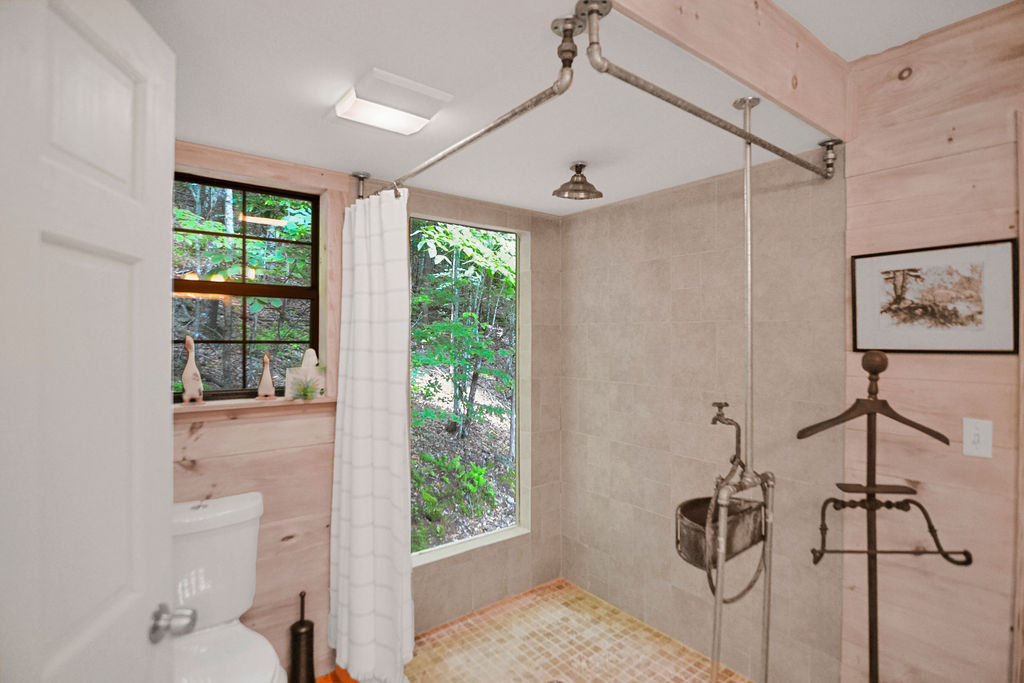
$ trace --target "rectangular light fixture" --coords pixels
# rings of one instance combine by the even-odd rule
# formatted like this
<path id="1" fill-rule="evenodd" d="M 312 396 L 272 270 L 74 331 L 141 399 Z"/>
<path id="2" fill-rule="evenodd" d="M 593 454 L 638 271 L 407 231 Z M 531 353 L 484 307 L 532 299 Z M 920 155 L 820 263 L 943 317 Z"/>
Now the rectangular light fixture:
<path id="1" fill-rule="evenodd" d="M 374 68 L 343 95 L 334 107 L 336 116 L 405 135 L 409 135 L 420 131 L 452 96 L 447 93 L 379 69 Z"/>

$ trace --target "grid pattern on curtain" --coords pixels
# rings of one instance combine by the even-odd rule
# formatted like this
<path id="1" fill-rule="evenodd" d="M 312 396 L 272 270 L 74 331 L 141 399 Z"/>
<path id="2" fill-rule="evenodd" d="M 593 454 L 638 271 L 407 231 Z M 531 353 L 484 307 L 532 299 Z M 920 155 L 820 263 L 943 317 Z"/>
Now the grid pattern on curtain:
<path id="1" fill-rule="evenodd" d="M 413 618 L 411 592 L 408 423 L 409 357 L 409 291 L 407 189 L 398 196 L 389 191 L 358 201 L 346 210 L 343 234 L 341 335 L 335 443 L 331 541 L 329 644 L 337 649 L 337 662 L 361 683 L 406 681 L 404 665 L 413 657 Z"/>

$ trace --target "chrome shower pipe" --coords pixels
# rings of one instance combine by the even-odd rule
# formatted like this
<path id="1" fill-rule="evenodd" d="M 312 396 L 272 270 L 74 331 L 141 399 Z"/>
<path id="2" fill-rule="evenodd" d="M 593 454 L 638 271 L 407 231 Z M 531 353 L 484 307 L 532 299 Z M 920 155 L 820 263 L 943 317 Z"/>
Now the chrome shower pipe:
<path id="1" fill-rule="evenodd" d="M 728 533 L 721 532 L 716 534 L 717 545 L 715 550 L 716 564 L 716 571 L 714 597 L 713 628 L 711 662 L 711 683 L 717 683 L 719 674 L 722 624 L 726 590 L 725 585 Z M 756 475 L 733 482 L 721 487 L 716 498 L 708 504 L 717 506 L 717 529 L 728 530 L 728 510 L 731 499 L 737 494 L 755 487 L 761 487 L 763 491 L 768 480 L 774 485 L 774 476 L 767 472 L 765 475 Z M 767 616 L 763 614 L 763 621 L 767 622 Z M 763 550 L 768 550 L 767 545 Z"/>
<path id="2" fill-rule="evenodd" d="M 721 654 L 721 637 L 725 589 L 725 574 L 727 558 L 728 522 L 728 508 L 731 497 L 737 490 L 737 485 L 730 485 L 723 488 L 719 493 L 718 499 L 712 503 L 717 504 L 718 518 L 717 522 L 718 526 L 716 556 L 716 589 L 714 594 L 713 629 L 711 660 L 711 674 L 710 683 L 718 683 Z"/>
<path id="3" fill-rule="evenodd" d="M 743 199 L 744 221 L 744 287 L 745 299 L 744 303 L 745 325 L 745 418 L 744 451 L 746 466 L 743 476 L 754 476 L 753 423 L 754 419 L 753 406 L 753 378 L 754 374 L 753 361 L 752 260 L 751 182 L 752 154 L 752 145 L 748 140 L 744 145 L 744 184 Z M 744 97 L 736 100 L 732 105 L 743 111 L 744 131 L 749 132 L 751 128 L 751 109 L 761 101 L 757 97 Z"/>
<path id="4" fill-rule="evenodd" d="M 721 487 L 716 498 L 709 503 L 717 507 L 717 529 L 728 530 L 729 504 L 736 494 L 757 487 L 761 488 L 764 502 L 764 536 L 762 541 L 763 585 L 761 658 L 761 672 L 760 683 L 768 683 L 769 665 L 771 600 L 775 478 L 773 473 L 765 472 Z M 718 683 L 720 668 L 722 629 L 726 589 L 725 576 L 728 547 L 728 533 L 716 533 L 717 544 L 715 552 L 715 580 L 710 683 Z"/>
<path id="5" fill-rule="evenodd" d="M 423 172 L 486 135 L 500 128 L 541 105 L 551 99 L 565 92 L 571 85 L 573 78 L 573 72 L 571 67 L 562 67 L 553 85 L 503 115 L 485 127 L 452 145 L 419 165 L 402 176 L 396 179 L 395 183 L 400 185 Z"/>
<path id="6" fill-rule="evenodd" d="M 764 570 L 763 575 L 762 645 L 762 674 L 761 683 L 768 683 L 769 672 L 770 626 L 771 604 L 772 570 L 775 480 L 773 473 L 767 472 L 760 476 L 764 482 L 765 518 L 765 529 L 763 553 Z"/>
<path id="7" fill-rule="evenodd" d="M 395 186 L 400 185 L 423 172 L 488 134 L 504 126 L 514 120 L 567 91 L 571 86 L 573 79 L 572 62 L 576 54 L 576 47 L 572 37 L 581 31 L 574 30 L 576 20 L 572 17 L 555 21 L 561 23 L 563 40 L 558 51 L 562 66 L 554 83 L 549 87 L 498 118 L 483 128 L 459 141 L 425 161 L 394 181 Z"/>
<path id="8" fill-rule="evenodd" d="M 603 56 L 599 40 L 599 31 L 598 27 L 601 16 L 598 2 L 591 1 L 587 3 L 587 26 L 589 41 L 587 51 L 588 59 L 595 70 L 611 75 L 703 120 L 739 137 L 826 179 L 830 179 L 834 176 L 836 155 L 833 148 L 842 141 L 833 139 L 820 143 L 825 149 L 824 157 L 825 163 L 819 166 L 787 151 L 760 137 L 742 129 L 731 123 L 615 64 Z"/>

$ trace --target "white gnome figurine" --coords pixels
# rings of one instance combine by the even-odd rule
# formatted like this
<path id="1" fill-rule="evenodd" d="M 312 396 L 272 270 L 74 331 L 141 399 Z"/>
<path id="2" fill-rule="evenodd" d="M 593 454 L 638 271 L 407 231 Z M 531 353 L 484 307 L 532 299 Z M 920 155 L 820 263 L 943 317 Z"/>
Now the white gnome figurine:
<path id="1" fill-rule="evenodd" d="M 257 398 L 264 399 L 273 399 L 275 396 L 275 389 L 270 370 L 270 360 L 269 353 L 264 352 L 262 362 L 262 373 L 258 387 Z"/>
<path id="2" fill-rule="evenodd" d="M 186 335 L 184 343 L 187 353 L 187 358 L 181 378 L 182 386 L 182 399 L 184 403 L 203 403 L 202 396 L 203 392 L 202 379 L 195 359 L 194 342 L 192 335 Z"/>
<path id="3" fill-rule="evenodd" d="M 312 348 L 307 348 L 304 353 L 302 358 L 301 367 L 311 371 L 315 369 L 318 363 L 318 359 L 317 352 Z"/>

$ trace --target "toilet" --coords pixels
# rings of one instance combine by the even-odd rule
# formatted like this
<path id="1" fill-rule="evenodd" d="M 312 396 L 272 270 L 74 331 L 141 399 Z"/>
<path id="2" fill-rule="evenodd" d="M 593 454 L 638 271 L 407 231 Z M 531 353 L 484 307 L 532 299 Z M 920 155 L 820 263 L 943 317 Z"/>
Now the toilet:
<path id="1" fill-rule="evenodd" d="M 257 491 L 223 498 L 174 504 L 172 519 L 174 582 L 174 607 L 188 607 L 197 611 L 197 621 L 194 632 L 174 638 L 174 683 L 287 683 L 287 677 L 272 646 L 266 638 L 243 625 L 238 618 L 253 605 L 259 519 L 262 514 L 262 496 Z"/>

